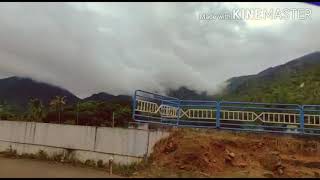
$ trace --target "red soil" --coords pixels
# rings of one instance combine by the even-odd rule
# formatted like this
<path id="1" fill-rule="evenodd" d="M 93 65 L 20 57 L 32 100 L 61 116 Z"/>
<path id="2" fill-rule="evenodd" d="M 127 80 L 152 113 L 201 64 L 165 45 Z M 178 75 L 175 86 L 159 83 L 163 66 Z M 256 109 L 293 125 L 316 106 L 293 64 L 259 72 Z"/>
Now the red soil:
<path id="1" fill-rule="evenodd" d="M 212 130 L 211 131 L 182 129 L 174 130 L 169 137 L 158 142 L 154 148 L 154 152 L 150 156 L 151 165 L 148 170 L 144 170 L 144 175 L 153 176 L 150 169 L 168 169 L 172 172 L 190 172 L 197 177 L 205 176 L 210 177 L 235 177 L 239 176 L 250 177 L 317 177 L 320 173 L 320 138 L 312 138 L 308 137 L 304 138 L 292 137 L 287 135 L 269 134 L 240 133 Z"/>

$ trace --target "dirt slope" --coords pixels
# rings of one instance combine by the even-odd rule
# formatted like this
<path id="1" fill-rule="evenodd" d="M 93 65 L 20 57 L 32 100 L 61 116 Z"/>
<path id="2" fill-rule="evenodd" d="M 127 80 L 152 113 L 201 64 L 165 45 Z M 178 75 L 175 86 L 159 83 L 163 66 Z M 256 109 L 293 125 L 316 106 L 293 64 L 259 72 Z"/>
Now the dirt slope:
<path id="1" fill-rule="evenodd" d="M 246 133 L 237 133 L 228 131 L 179 129 L 173 131 L 169 137 L 158 142 L 154 148 L 154 150 L 149 159 L 150 165 L 146 168 L 136 173 L 136 177 L 234 177 L 319 177 L 320 171 L 320 137 L 296 137 L 278 134 Z"/>

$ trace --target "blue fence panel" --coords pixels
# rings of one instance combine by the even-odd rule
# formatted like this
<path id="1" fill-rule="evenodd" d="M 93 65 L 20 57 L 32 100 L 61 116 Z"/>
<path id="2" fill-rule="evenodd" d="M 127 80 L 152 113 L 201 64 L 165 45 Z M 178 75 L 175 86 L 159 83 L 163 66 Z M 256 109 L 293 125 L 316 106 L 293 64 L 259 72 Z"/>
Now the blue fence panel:
<path id="1" fill-rule="evenodd" d="M 304 130 L 304 134 L 320 134 L 320 105 L 304 105 L 303 104 L 302 109 L 303 114 L 302 114 L 304 121 L 303 120 Z"/>
<path id="2" fill-rule="evenodd" d="M 206 126 L 207 127 L 215 127 L 216 125 L 216 118 L 215 116 L 216 112 L 216 108 L 217 102 L 215 101 L 209 101 L 185 100 L 181 100 L 181 103 L 179 111 L 179 115 L 180 121 L 179 125 L 187 126 L 192 127 Z"/>
<path id="3" fill-rule="evenodd" d="M 167 125 L 186 127 L 209 128 L 214 128 L 238 130 L 287 133 L 320 135 L 320 105 L 306 105 L 290 104 L 268 103 L 237 102 L 223 101 L 181 100 L 177 98 L 161 95 L 140 90 L 136 90 L 133 99 L 133 119 L 138 122 L 149 123 L 155 123 Z"/>
<path id="4" fill-rule="evenodd" d="M 221 123 L 220 128 L 225 129 L 239 129 L 243 130 L 266 131 L 278 132 L 295 133 L 299 133 L 300 129 L 300 105 L 292 104 L 278 104 L 262 103 L 240 102 L 233 102 L 221 101 L 220 104 L 221 112 L 220 119 Z"/>
<path id="5" fill-rule="evenodd" d="M 159 94 L 147 92 L 145 91 L 144 91 L 139 90 L 135 91 L 133 103 L 134 103 L 133 115 L 133 119 L 139 122 L 161 123 L 166 124 L 177 124 L 178 120 L 177 121 L 176 110 L 179 108 L 180 100 L 176 98 L 165 96 Z"/>

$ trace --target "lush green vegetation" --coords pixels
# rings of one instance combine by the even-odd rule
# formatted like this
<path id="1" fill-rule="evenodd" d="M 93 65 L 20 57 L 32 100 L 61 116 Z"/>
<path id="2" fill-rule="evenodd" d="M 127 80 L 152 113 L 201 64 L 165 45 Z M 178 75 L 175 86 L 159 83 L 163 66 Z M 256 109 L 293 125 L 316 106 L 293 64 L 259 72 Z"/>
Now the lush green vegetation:
<path id="1" fill-rule="evenodd" d="M 16 112 L 13 107 L 8 104 L 5 102 L 1 102 L 0 107 L 0 119 L 10 119 L 14 117 L 16 113 Z"/>
<path id="2" fill-rule="evenodd" d="M 39 122 L 54 123 L 76 124 L 81 125 L 106 126 L 127 126 L 128 122 L 131 121 L 131 112 L 130 103 L 116 102 L 94 101 L 79 101 L 78 103 L 69 105 L 65 97 L 55 96 L 57 97 L 53 98 L 47 106 L 43 105 L 42 101 L 36 98 L 31 98 L 29 102 L 28 109 L 24 112 L 20 112 L 15 110 L 15 108 L 5 103 L 0 103 L 0 118 L 6 120 L 33 121 Z M 114 117 L 114 121 L 112 120 Z"/>
<path id="3" fill-rule="evenodd" d="M 246 85 L 237 89 L 235 92 L 223 95 L 218 97 L 225 100 L 236 101 L 264 102 L 275 103 L 286 103 L 309 104 L 320 104 L 320 65 L 308 69 L 304 71 L 287 74 L 283 74 L 271 80 L 256 80 L 248 81 Z"/>

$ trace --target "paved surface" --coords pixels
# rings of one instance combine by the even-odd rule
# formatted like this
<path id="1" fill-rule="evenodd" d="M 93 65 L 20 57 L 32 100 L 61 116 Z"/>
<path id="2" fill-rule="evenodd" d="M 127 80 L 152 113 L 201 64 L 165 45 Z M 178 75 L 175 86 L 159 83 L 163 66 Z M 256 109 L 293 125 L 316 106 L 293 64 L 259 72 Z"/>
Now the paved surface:
<path id="1" fill-rule="evenodd" d="M 54 162 L 48 161 L 44 161 L 28 159 L 16 159 L 1 157 L 0 155 L 0 178 L 114 178 L 119 176 L 114 175 L 110 176 L 107 171 L 97 170 L 92 168 L 78 167 L 73 166 L 69 164 L 65 164 Z"/>

